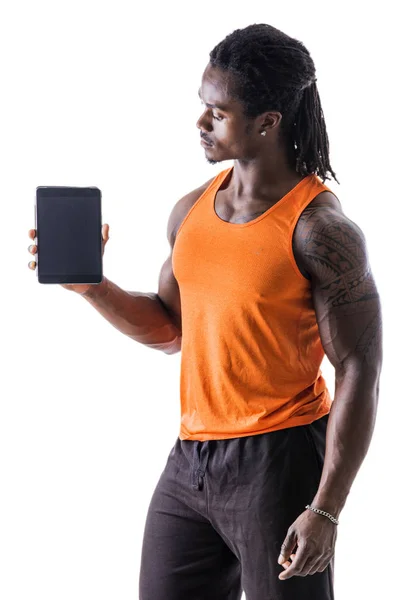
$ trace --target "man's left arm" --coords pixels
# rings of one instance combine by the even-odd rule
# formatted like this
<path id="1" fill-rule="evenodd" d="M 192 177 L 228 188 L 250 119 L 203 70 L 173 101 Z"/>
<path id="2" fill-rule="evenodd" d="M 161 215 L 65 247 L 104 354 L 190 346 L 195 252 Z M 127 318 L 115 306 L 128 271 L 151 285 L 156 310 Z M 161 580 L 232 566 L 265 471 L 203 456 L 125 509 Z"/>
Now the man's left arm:
<path id="1" fill-rule="evenodd" d="M 296 235 L 296 243 L 302 263 L 311 280 L 312 294 L 321 340 L 325 353 L 335 369 L 335 392 L 327 427 L 325 460 L 319 487 L 315 497 L 310 499 L 310 506 L 324 510 L 338 519 L 357 473 L 366 455 L 375 425 L 382 358 L 382 321 L 380 300 L 369 262 L 364 234 L 358 226 L 341 212 L 329 207 L 309 207 L 303 212 L 301 224 Z M 336 537 L 335 525 L 325 516 L 306 510 L 291 527 L 283 544 L 279 561 L 286 570 L 279 575 L 282 580 L 294 575 L 303 576 L 324 570 L 333 556 Z M 299 546 L 293 555 L 294 539 Z M 289 555 L 293 562 L 288 562 Z"/>

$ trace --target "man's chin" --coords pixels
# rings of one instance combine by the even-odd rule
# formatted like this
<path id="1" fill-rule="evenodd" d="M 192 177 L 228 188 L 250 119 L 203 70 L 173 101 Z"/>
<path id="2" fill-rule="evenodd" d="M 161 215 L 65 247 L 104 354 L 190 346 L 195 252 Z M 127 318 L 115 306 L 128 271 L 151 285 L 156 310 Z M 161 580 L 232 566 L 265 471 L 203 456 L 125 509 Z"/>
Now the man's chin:
<path id="1" fill-rule="evenodd" d="M 221 161 L 208 158 L 209 157 L 205 157 L 207 162 L 212 165 L 214 165 L 220 162 L 221 162 Z"/>
<path id="2" fill-rule="evenodd" d="M 206 151 L 204 155 L 206 160 L 210 165 L 214 165 L 218 163 L 220 163 L 227 160 L 231 160 L 231 156 L 224 156 L 224 152 L 222 151 L 216 152 L 212 152 L 208 153 L 206 149 Z M 212 146 L 212 150 L 214 150 L 214 146 Z M 214 157 L 216 156 L 217 158 Z"/>
<path id="3" fill-rule="evenodd" d="M 211 158 L 212 157 L 206 154 L 205 153 L 205 158 L 208 163 L 212 165 L 214 165 L 220 162 L 225 159 L 221 159 L 223 160 L 219 159 Z"/>

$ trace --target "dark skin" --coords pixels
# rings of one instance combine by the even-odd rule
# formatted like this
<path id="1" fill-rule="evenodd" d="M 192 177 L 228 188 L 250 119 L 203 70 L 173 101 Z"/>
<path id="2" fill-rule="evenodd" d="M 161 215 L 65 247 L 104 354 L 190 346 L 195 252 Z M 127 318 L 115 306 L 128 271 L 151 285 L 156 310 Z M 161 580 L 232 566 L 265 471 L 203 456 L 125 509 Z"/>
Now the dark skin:
<path id="1" fill-rule="evenodd" d="M 300 270 L 309 280 L 322 344 L 328 358 L 335 368 L 335 395 L 328 422 L 324 466 L 318 491 L 310 504 L 327 512 L 338 518 L 355 477 L 368 450 L 375 422 L 382 357 L 380 300 L 369 265 L 364 235 L 358 226 L 345 215 L 335 195 L 325 190 L 317 196 L 302 213 L 294 232 L 293 251 Z M 199 93 L 205 108 L 197 124 L 201 137 L 213 145 L 205 149 L 207 161 L 213 163 L 234 158 L 233 176 L 216 195 L 215 209 L 220 218 L 233 223 L 243 223 L 254 219 L 273 205 L 303 178 L 295 170 L 295 163 L 280 135 L 281 114 L 273 111 L 262 114 L 250 121 L 244 117 L 241 103 L 230 98 L 229 90 L 234 81 L 219 70 L 207 65 Z M 285 568 L 279 579 L 310 575 L 324 570 L 333 558 L 338 527 L 324 516 L 305 509 L 290 527 L 283 543 L 278 561 Z"/>
<path id="2" fill-rule="evenodd" d="M 379 297 L 369 264 L 364 235 L 358 226 L 345 215 L 335 195 L 325 190 L 314 198 L 299 218 L 293 237 L 293 252 L 300 271 L 309 280 L 322 344 L 328 358 L 335 368 L 335 393 L 327 428 L 325 461 L 318 491 L 309 503 L 339 518 L 352 484 L 368 450 L 375 422 L 382 360 L 381 309 Z M 215 209 L 220 218 L 233 223 L 250 222 L 271 207 L 303 178 L 295 170 L 294 156 L 283 141 L 280 131 L 282 115 L 275 111 L 266 112 L 251 120 L 244 117 L 242 105 L 230 95 L 234 81 L 223 72 L 208 65 L 203 75 L 199 92 L 205 108 L 197 123 L 201 138 L 213 144 L 205 149 L 206 160 L 212 164 L 226 160 L 234 160 L 233 174 L 216 194 Z M 172 271 L 171 257 L 177 230 L 187 213 L 211 182 L 212 178 L 176 202 L 169 218 L 167 232 L 171 251 L 160 272 L 158 293 L 145 296 L 101 285 L 88 287 L 90 302 L 114 325 L 134 339 L 171 354 L 181 350 L 181 308 L 179 287 Z M 282 579 L 322 572 L 333 558 L 338 527 L 326 517 L 305 509 L 290 527 L 282 544 L 279 560 L 285 570 L 278 576 Z M 104 246 L 108 238 L 108 225 L 103 225 Z M 29 238 L 35 239 L 36 231 L 30 229 Z M 29 251 L 35 255 L 38 246 L 31 246 Z M 36 263 L 32 261 L 29 268 L 36 269 Z"/>

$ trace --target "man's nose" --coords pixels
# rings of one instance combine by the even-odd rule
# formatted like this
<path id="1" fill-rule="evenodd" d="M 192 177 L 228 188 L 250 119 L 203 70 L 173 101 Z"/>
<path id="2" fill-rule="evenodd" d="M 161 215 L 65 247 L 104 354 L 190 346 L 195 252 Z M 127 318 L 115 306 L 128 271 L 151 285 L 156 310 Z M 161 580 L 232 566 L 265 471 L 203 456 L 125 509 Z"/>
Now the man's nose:
<path id="1" fill-rule="evenodd" d="M 210 131 L 212 130 L 211 126 L 210 121 L 207 117 L 207 111 L 204 111 L 203 113 L 198 120 L 196 124 L 196 127 L 201 130 Z"/>

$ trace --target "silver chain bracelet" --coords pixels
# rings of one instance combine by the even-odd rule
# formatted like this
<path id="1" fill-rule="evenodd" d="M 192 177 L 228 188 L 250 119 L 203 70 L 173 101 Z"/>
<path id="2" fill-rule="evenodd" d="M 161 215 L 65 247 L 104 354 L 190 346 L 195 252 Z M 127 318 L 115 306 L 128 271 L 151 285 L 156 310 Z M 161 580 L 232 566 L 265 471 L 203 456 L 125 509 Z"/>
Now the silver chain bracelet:
<path id="1" fill-rule="evenodd" d="M 307 504 L 305 508 L 313 511 L 319 514 L 321 514 L 329 518 L 333 523 L 337 525 L 339 524 L 338 520 L 329 513 L 319 509 L 313 507 Z"/>

